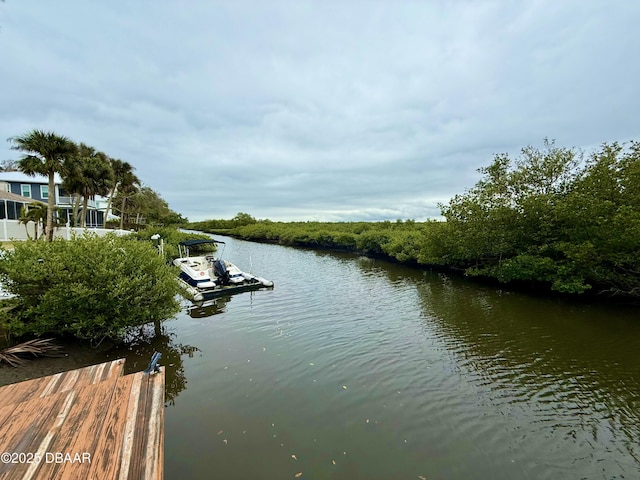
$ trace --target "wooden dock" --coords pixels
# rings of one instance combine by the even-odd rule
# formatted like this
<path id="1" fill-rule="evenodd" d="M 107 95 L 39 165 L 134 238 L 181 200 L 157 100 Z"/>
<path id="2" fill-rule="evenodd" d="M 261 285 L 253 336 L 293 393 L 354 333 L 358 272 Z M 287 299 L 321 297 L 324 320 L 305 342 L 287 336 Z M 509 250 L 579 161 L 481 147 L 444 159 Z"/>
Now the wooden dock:
<path id="1" fill-rule="evenodd" d="M 164 434 L 164 369 L 152 374 L 141 372 L 123 376 L 124 359 L 0 387 L 0 479 L 32 479 L 161 480 L 163 476 Z"/>

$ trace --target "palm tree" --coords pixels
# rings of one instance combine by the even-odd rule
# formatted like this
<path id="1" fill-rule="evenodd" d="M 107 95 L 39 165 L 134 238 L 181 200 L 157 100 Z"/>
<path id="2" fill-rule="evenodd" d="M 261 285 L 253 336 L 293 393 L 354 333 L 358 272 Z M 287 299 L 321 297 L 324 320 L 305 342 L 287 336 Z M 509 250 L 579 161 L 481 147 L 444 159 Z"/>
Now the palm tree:
<path id="1" fill-rule="evenodd" d="M 63 180 L 62 187 L 67 194 L 74 197 L 71 217 L 70 221 L 73 226 L 78 226 L 80 215 L 80 208 L 84 186 L 83 169 L 83 164 L 87 158 L 95 156 L 96 152 L 94 148 L 83 143 L 79 143 L 77 153 L 66 162 L 63 174 Z"/>
<path id="2" fill-rule="evenodd" d="M 24 173 L 31 176 L 40 175 L 48 176 L 48 203 L 46 229 L 48 241 L 52 241 L 54 230 L 55 184 L 55 174 L 62 172 L 66 161 L 76 153 L 77 147 L 71 140 L 66 137 L 57 135 L 53 132 L 46 132 L 39 130 L 34 130 L 26 134 L 11 138 L 13 144 L 11 148 L 25 153 L 18 163 L 18 168 Z"/>
<path id="3" fill-rule="evenodd" d="M 108 159 L 107 155 L 101 152 L 97 152 L 95 156 L 88 159 L 85 164 L 83 170 L 84 181 L 83 198 L 83 214 L 81 226 L 85 227 L 88 208 L 88 201 L 95 199 L 95 195 L 105 196 L 110 192 L 115 182 L 114 172 Z"/>
<path id="4" fill-rule="evenodd" d="M 106 195 L 110 192 L 114 182 L 114 173 L 110 162 L 107 155 L 81 143 L 78 149 L 78 155 L 68 162 L 64 173 L 65 177 L 63 186 L 67 192 L 72 193 L 76 196 L 73 214 L 74 225 L 77 225 L 77 214 L 80 198 L 82 198 L 82 214 L 80 224 L 81 227 L 85 227 L 88 210 L 88 201 L 95 198 L 96 195 Z"/>
<path id="5" fill-rule="evenodd" d="M 48 207 L 44 204 L 39 202 L 34 202 L 23 206 L 20 212 L 19 222 L 24 224 L 27 231 L 27 238 L 31 238 L 28 231 L 28 223 L 34 222 L 34 239 L 38 240 L 38 226 L 46 220 Z M 47 231 L 45 230 L 43 234 Z"/>

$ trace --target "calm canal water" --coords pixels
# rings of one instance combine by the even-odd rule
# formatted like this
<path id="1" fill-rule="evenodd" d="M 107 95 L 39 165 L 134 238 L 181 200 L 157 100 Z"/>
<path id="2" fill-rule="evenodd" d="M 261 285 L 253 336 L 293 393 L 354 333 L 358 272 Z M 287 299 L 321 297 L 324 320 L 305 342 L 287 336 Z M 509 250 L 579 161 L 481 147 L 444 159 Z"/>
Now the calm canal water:
<path id="1" fill-rule="evenodd" d="M 578 305 L 497 290 L 450 277 L 363 258 L 226 239 L 224 257 L 275 282 L 275 290 L 240 294 L 194 310 L 187 310 L 165 323 L 166 333 L 153 347 L 144 345 L 110 355 L 126 355 L 128 372 L 144 369 L 154 347 L 163 352 L 167 373 L 167 405 L 165 413 L 165 470 L 167 479 L 284 479 L 288 478 L 317 479 L 509 479 L 640 479 L 640 317 L 638 309 Z"/>

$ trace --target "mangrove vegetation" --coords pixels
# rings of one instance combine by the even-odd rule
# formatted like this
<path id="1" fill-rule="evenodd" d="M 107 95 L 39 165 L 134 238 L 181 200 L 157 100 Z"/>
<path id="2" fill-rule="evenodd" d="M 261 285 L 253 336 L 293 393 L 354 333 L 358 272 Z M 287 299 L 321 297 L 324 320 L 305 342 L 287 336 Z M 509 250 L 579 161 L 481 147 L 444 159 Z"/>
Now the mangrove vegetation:
<path id="1" fill-rule="evenodd" d="M 166 261 L 177 252 L 177 243 L 183 239 L 203 238 L 207 236 L 177 231 L 177 228 L 166 227 L 162 229 L 150 228 L 124 236 L 111 234 L 101 237 L 91 233 L 69 240 L 55 238 L 50 242 L 30 240 L 22 242 L 15 242 L 12 249 L 0 249 L 0 283 L 12 297 L 4 300 L 0 312 L 0 327 L 12 340 L 49 335 L 75 338 L 96 345 L 105 340 L 118 343 L 130 336 L 133 327 L 141 327 L 149 322 L 159 326 L 160 322 L 175 315 L 181 309 L 177 297 L 181 288 L 176 280 L 177 270 Z M 165 256 L 159 255 L 157 246 L 150 237 L 156 233 L 163 238 Z"/>
<path id="2" fill-rule="evenodd" d="M 489 279 L 507 284 L 538 288 L 569 294 L 597 294 L 640 300 L 640 142 L 604 144 L 588 156 L 576 149 L 556 146 L 554 142 L 545 140 L 543 148 L 525 147 L 515 160 L 506 154 L 497 154 L 488 166 L 480 169 L 481 179 L 469 190 L 454 196 L 448 203 L 440 205 L 443 221 L 418 222 L 411 220 L 372 222 L 279 222 L 256 219 L 246 213 L 239 213 L 233 220 L 210 220 L 189 224 L 189 228 L 215 233 L 223 233 L 245 239 L 305 247 L 351 251 L 373 256 L 384 256 L 398 261 L 463 272 L 467 276 Z"/>
<path id="3" fill-rule="evenodd" d="M 40 336 L 45 334 L 66 335 L 96 343 L 106 339 L 117 340 L 123 337 L 127 328 L 165 319 L 180 311 L 176 296 L 179 292 L 173 268 L 167 265 L 150 243 L 111 234 L 103 237 L 88 235 L 69 241 L 57 238 L 50 242 L 32 241 L 16 242 L 13 250 L 4 251 L 0 264 L 0 280 L 6 290 L 16 296 L 7 301 L 9 308 L 2 309 L 0 319 L 5 330 L 13 337 Z"/>

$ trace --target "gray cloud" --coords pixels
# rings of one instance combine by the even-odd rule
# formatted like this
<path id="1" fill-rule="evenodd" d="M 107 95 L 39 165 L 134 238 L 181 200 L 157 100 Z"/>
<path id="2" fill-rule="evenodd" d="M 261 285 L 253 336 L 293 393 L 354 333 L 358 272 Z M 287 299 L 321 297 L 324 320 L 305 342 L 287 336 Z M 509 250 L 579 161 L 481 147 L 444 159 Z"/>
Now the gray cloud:
<path id="1" fill-rule="evenodd" d="M 180 212 L 192 219 L 230 217 L 243 210 L 261 218 L 350 220 L 436 217 L 438 204 L 474 185 L 478 169 L 499 152 L 517 153 L 525 144 L 539 145 L 544 137 L 556 138 L 560 145 L 588 148 L 606 141 L 637 139 L 640 98 L 637 94 L 640 4 L 544 0 L 516 3 L 490 1 L 414 2 L 279 2 L 146 1 L 87 4 L 64 0 L 50 4 L 30 0 L 0 3 L 0 74 L 3 79 L 0 131 L 6 138 L 36 128 L 51 129 L 134 164 L 140 177 Z M 0 159 L 17 158 L 6 143 Z"/>

